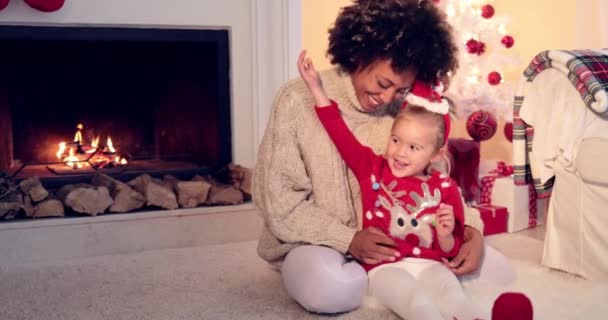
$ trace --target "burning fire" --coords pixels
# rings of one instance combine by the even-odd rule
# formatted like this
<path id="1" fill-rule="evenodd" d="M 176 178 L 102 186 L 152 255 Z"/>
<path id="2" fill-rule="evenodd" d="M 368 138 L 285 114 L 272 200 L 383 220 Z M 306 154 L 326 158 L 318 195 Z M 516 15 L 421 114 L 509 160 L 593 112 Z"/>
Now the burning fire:
<path id="1" fill-rule="evenodd" d="M 108 137 L 106 144 L 106 146 L 109 151 L 109 152 L 113 153 L 117 152 L 116 151 L 113 146 L 112 141 L 110 137 Z"/>
<path id="2" fill-rule="evenodd" d="M 84 128 L 83 124 L 78 124 L 76 132 L 74 136 L 73 142 L 60 142 L 56 153 L 56 157 L 64 162 L 66 165 L 75 169 L 91 166 L 98 168 L 109 168 L 126 165 L 129 162 L 118 154 L 109 135 L 104 146 L 99 146 L 100 136 L 95 137 L 88 146 L 84 141 L 82 132 Z"/>

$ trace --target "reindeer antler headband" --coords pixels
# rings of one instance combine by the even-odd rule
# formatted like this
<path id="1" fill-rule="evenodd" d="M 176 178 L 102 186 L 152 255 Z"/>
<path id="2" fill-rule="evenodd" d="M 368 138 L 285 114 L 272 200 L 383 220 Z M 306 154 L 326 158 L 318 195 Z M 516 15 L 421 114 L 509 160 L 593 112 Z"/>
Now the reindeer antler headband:
<path id="1" fill-rule="evenodd" d="M 443 115 L 445 128 L 444 135 L 444 143 L 447 143 L 451 125 L 449 113 L 449 103 L 442 95 L 444 88 L 443 84 L 439 81 L 437 87 L 421 81 L 415 81 L 411 90 L 406 96 L 402 106 L 402 108 L 406 108 L 408 104 L 411 104 L 423 107 L 431 112 Z"/>

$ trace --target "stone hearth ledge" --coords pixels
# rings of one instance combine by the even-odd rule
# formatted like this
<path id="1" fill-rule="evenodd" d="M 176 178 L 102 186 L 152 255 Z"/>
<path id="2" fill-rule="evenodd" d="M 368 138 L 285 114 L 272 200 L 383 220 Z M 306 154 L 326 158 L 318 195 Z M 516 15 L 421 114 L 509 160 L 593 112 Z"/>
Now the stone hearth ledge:
<path id="1" fill-rule="evenodd" d="M 127 253 L 158 249 L 187 247 L 258 239 L 262 226 L 262 220 L 251 202 L 238 205 L 200 207 L 188 209 L 146 211 L 122 214 L 109 214 L 91 217 L 53 218 L 37 220 L 22 220 L 0 223 L 0 265 L 5 266 L 122 253 Z"/>

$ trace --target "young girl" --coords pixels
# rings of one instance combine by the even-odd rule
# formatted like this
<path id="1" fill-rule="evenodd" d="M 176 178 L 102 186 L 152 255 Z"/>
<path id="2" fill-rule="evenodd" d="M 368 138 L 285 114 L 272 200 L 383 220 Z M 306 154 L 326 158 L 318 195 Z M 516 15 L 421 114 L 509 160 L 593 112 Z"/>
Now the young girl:
<path id="1" fill-rule="evenodd" d="M 347 165 L 355 175 L 360 185 L 364 216 L 362 228 L 377 228 L 393 239 L 400 254 L 400 260 L 390 263 L 362 264 L 369 275 L 369 293 L 401 317 L 409 319 L 480 319 L 480 310 L 470 302 L 464 293 L 456 276 L 441 264 L 442 259 L 449 259 L 456 255 L 462 242 L 464 225 L 463 209 L 459 191 L 455 182 L 441 172 L 428 170 L 432 160 L 440 155 L 440 149 L 446 144 L 450 129 L 449 104 L 433 86 L 417 81 L 406 95 L 402 110 L 394 121 L 385 154 L 381 156 L 359 143 L 342 119 L 337 104 L 328 98 L 323 88 L 318 74 L 303 51 L 298 60 L 298 69 L 315 99 L 317 115 Z"/>

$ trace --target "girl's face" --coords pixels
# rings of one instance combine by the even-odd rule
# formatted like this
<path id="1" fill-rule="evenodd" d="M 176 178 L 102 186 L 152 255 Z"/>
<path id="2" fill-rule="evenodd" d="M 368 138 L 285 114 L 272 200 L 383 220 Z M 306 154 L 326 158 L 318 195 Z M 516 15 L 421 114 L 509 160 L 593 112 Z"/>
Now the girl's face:
<path id="1" fill-rule="evenodd" d="M 393 126 L 388 144 L 385 153 L 385 157 L 394 176 L 399 178 L 406 177 L 419 177 L 424 175 L 424 171 L 434 157 L 438 154 L 437 141 L 439 131 L 435 123 L 428 121 L 420 117 L 413 117 L 406 119 L 397 119 Z"/>
<path id="2" fill-rule="evenodd" d="M 354 88 L 359 103 L 365 112 L 372 112 L 385 105 L 389 104 L 397 99 L 401 99 L 408 92 L 414 81 L 416 75 L 415 71 L 411 68 L 401 73 L 395 73 L 392 68 L 390 60 L 380 60 L 365 68 L 360 68 L 351 75 Z"/>

